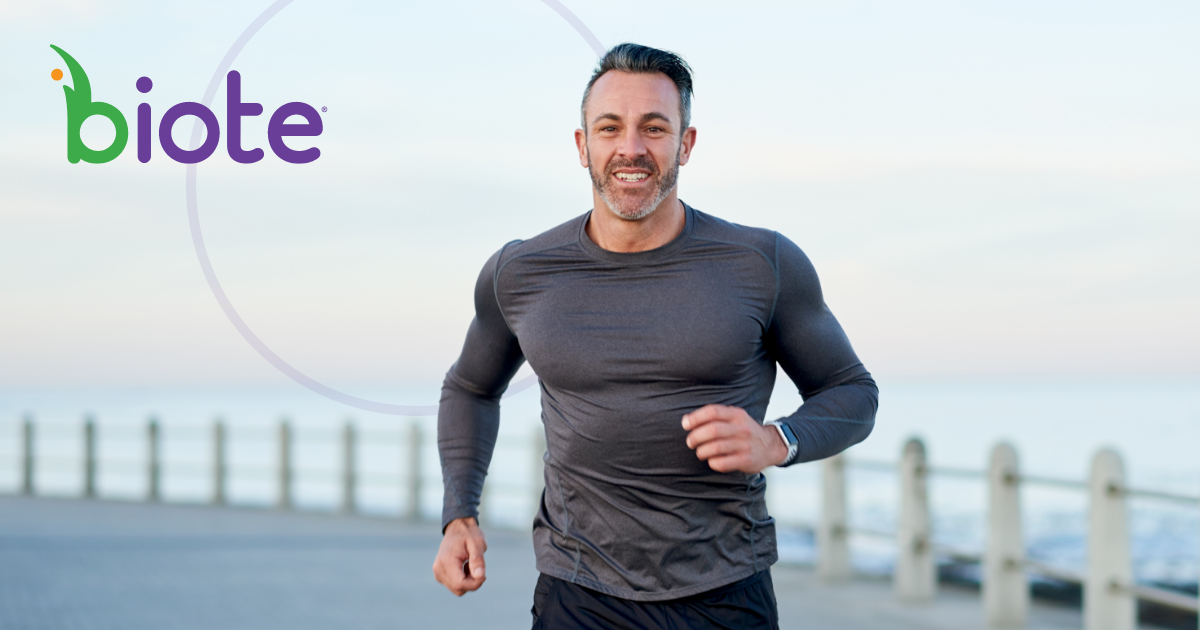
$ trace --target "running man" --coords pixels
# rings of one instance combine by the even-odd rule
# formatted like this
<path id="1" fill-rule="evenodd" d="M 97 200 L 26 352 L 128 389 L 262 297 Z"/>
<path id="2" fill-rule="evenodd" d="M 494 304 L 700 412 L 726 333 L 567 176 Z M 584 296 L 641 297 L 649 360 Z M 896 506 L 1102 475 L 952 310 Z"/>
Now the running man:
<path id="1" fill-rule="evenodd" d="M 798 246 L 774 231 L 737 225 L 695 209 L 678 199 L 677 171 L 688 162 L 698 134 L 689 124 L 693 82 L 688 64 L 671 52 L 623 43 L 606 52 L 583 94 L 582 128 L 574 132 L 581 165 L 590 171 L 594 209 L 531 239 L 507 243 L 486 262 L 474 290 L 475 313 L 460 357 L 445 377 L 438 419 L 438 441 L 444 479 L 443 540 L 433 567 L 437 580 L 458 596 L 484 584 L 486 543 L 477 521 L 480 496 L 497 436 L 501 395 L 524 360 L 539 374 L 546 443 L 545 490 L 532 528 L 539 578 L 533 597 L 533 628 L 778 628 L 769 568 L 777 559 L 775 525 L 766 508 L 764 468 L 828 458 L 865 439 L 874 426 L 878 390 L 824 301 L 815 269 Z M 799 390 L 805 402 L 792 415 L 763 424 L 779 365 Z"/>

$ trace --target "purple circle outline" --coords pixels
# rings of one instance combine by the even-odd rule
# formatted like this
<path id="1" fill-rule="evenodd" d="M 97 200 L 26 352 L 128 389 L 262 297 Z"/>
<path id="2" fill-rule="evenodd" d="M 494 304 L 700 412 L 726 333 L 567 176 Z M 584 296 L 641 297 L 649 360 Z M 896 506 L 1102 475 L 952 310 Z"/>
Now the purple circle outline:
<path id="1" fill-rule="evenodd" d="M 353 396 L 327 386 L 309 377 L 287 363 L 258 338 L 236 311 L 217 279 L 206 249 L 200 226 L 196 193 L 196 163 L 186 166 L 186 197 L 190 232 L 198 260 L 207 283 L 222 310 L 238 332 L 264 359 L 289 378 L 319 395 L 354 408 L 390 415 L 405 416 L 422 416 L 437 415 L 438 405 L 416 406 L 377 402 Z M 217 67 L 201 101 L 205 107 L 211 105 L 221 81 L 240 52 L 255 34 L 273 17 L 293 0 L 277 0 L 263 11 L 238 37 Z M 606 49 L 581 20 L 557 0 L 540 0 L 557 13 L 575 29 L 598 56 L 602 56 Z M 509 386 L 503 397 L 507 398 L 532 386 L 539 379 L 535 373 Z M 193 149 L 199 144 L 202 124 L 198 119 L 193 127 L 190 144 Z"/>

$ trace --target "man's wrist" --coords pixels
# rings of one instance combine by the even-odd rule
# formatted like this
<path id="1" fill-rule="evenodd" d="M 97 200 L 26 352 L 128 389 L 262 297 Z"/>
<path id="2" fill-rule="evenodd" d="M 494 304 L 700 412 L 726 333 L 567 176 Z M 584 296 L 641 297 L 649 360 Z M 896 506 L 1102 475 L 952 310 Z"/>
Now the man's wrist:
<path id="1" fill-rule="evenodd" d="M 784 466 L 791 463 L 795 458 L 798 452 L 798 443 L 789 427 L 778 421 L 770 421 L 763 424 L 773 428 L 779 436 L 781 441 L 786 448 L 786 455 L 783 460 L 773 465 Z"/>
<path id="2" fill-rule="evenodd" d="M 478 520 L 474 517 L 467 516 L 469 517 L 460 517 L 450 521 L 443 530 L 444 535 L 451 532 L 453 530 L 458 530 L 462 529 L 469 530 L 473 527 L 478 528 Z"/>

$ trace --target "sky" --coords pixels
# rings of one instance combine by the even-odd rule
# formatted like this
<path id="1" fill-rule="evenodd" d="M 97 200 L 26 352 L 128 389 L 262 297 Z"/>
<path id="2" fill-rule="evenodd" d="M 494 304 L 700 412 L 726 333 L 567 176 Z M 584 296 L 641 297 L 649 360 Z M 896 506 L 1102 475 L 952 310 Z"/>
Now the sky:
<path id="1" fill-rule="evenodd" d="M 882 379 L 1169 377 L 1200 374 L 1200 89 L 1200 5 L 1175 1 L 970 3 L 945 1 L 713 2 L 564 2 L 605 46 L 632 41 L 680 52 L 694 67 L 696 148 L 680 176 L 680 197 L 696 208 L 731 221 L 778 230 L 806 251 L 821 276 L 826 298 L 870 371 Z M 590 182 L 573 148 L 579 100 L 597 56 L 572 26 L 540 0 L 387 3 L 296 0 L 270 20 L 235 59 L 245 100 L 264 104 L 265 115 L 245 119 L 243 145 L 265 147 L 269 113 L 290 100 L 325 109 L 318 161 L 293 166 L 270 154 L 258 164 L 235 164 L 222 148 L 197 167 L 199 221 L 216 276 L 243 320 L 272 351 L 312 378 L 354 392 L 383 383 L 436 383 L 456 357 L 472 314 L 471 291 L 482 263 L 505 242 L 538 234 L 591 209 Z M 150 163 L 137 162 L 133 124 L 139 102 L 151 105 L 154 124 L 176 102 L 198 101 L 232 43 L 270 2 L 0 1 L 0 383 L 4 388 L 273 386 L 289 382 L 238 335 L 205 283 L 189 232 L 182 165 L 167 159 L 156 142 Z M 49 44 L 69 51 L 89 74 L 94 100 L 113 103 L 131 123 L 130 145 L 116 161 L 98 165 L 67 162 L 64 91 L 49 73 L 65 66 Z M 112 126 L 94 117 L 82 129 L 89 147 L 108 145 Z M 185 147 L 193 118 L 182 119 L 172 134 Z M 212 108 L 226 132 L 223 85 Z M 155 82 L 147 96 L 133 88 L 141 75 Z"/>

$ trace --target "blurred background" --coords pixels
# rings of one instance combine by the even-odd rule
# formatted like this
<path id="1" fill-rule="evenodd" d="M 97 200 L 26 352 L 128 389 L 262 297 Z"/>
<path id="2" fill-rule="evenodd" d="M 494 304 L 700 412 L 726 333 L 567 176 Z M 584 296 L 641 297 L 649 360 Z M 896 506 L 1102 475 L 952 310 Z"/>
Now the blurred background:
<path id="1" fill-rule="evenodd" d="M 680 198 L 706 212 L 738 223 L 775 229 L 799 244 L 816 264 L 829 304 L 882 389 L 877 429 L 851 456 L 895 461 L 905 438 L 919 434 L 939 465 L 982 468 L 995 440 L 1012 441 L 1030 472 L 1083 479 L 1095 448 L 1115 446 L 1136 485 L 1192 494 L 1200 489 L 1200 331 L 1200 83 L 1200 5 L 1170 1 L 961 3 L 938 0 L 738 3 L 563 1 L 606 47 L 629 40 L 682 53 L 695 69 L 697 147 L 680 177 Z M 471 292 L 481 264 L 505 242 L 534 235 L 590 209 L 590 183 L 572 145 L 581 94 L 597 57 L 564 18 L 537 0 L 335 3 L 299 0 L 271 19 L 236 58 L 244 101 L 264 104 L 265 114 L 243 121 L 243 146 L 265 148 L 269 113 L 290 100 L 326 109 L 317 162 L 286 164 L 269 152 L 258 164 L 234 164 L 223 147 L 197 168 L 200 222 L 217 277 L 246 323 L 280 357 L 319 382 L 363 398 L 402 405 L 433 405 L 472 316 Z M 0 415 L 0 491 L 17 488 L 20 420 L 29 413 L 46 432 L 38 452 L 66 462 L 80 453 L 78 422 L 91 413 L 113 458 L 138 459 L 146 417 L 160 417 L 168 449 L 207 458 L 202 431 L 218 415 L 230 425 L 236 461 L 267 466 L 276 452 L 261 438 L 285 415 L 304 433 L 327 435 L 348 418 L 399 443 L 408 420 L 344 407 L 298 386 L 266 362 L 242 339 L 219 308 L 200 271 L 187 224 L 183 167 L 157 147 L 148 165 L 136 161 L 134 121 L 138 102 L 152 105 L 155 123 L 176 102 L 199 101 L 222 57 L 268 2 L 5 1 L 0 1 Z M 64 93 L 49 71 L 65 66 L 49 44 L 65 48 L 89 74 L 94 100 L 113 103 L 131 124 L 130 146 L 111 164 L 67 163 Z M 530 521 L 528 437 L 539 423 L 537 390 L 506 399 L 496 471 L 495 522 L 525 529 Z M 1199 569 L 1195 510 L 1135 512 L 1138 570 L 1144 579 L 1194 583 Z M 1029 493 L 1026 519 L 1047 555 L 1080 565 L 1085 497 Z M 941 533 L 977 548 L 985 494 L 975 481 L 934 481 L 933 500 Z M 817 509 L 816 468 L 801 466 L 772 474 L 771 509 L 801 531 Z M 864 473 L 850 479 L 854 518 L 886 525 L 894 518 L 894 477 Z M 167 465 L 165 492 L 174 501 L 204 500 L 208 477 Z M 336 485 L 299 478 L 296 501 L 317 510 L 336 506 Z M 78 494 L 77 465 L 39 471 L 39 493 Z M 141 496 L 143 479 L 132 473 L 102 468 L 101 489 L 110 496 Z M 440 511 L 435 450 L 428 450 L 423 511 L 433 519 Z M 270 503 L 270 478 L 233 484 L 234 502 Z M 384 437 L 362 465 L 399 472 L 398 450 Z M 802 401 L 782 374 L 768 415 L 785 415 Z M 403 509 L 401 492 L 385 489 L 363 499 L 365 509 L 386 513 Z M 337 464 L 337 441 L 314 438 L 302 462 Z M 115 131 L 96 116 L 82 127 L 88 146 L 107 147 Z M 784 555 L 802 561 L 810 549 L 798 533 Z M 862 548 L 858 563 L 887 563 L 887 551 Z M 176 144 L 187 147 L 191 118 L 175 126 Z M 224 83 L 212 106 L 225 133 Z M 147 96 L 134 90 L 141 75 L 155 82 Z"/>

